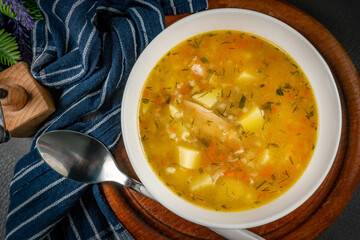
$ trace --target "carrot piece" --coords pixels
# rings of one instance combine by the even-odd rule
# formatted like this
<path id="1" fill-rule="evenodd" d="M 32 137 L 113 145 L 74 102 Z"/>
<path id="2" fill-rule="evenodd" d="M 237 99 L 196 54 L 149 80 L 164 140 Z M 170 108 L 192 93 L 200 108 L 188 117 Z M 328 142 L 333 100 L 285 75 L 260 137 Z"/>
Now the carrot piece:
<path id="1" fill-rule="evenodd" d="M 260 153 L 264 152 L 265 149 L 262 147 L 261 146 L 258 150 L 258 153 Z"/>
<path id="2" fill-rule="evenodd" d="M 189 56 L 191 53 L 192 47 L 191 46 L 187 46 L 182 52 L 184 56 Z"/>
<path id="3" fill-rule="evenodd" d="M 189 93 L 190 89 L 188 86 L 184 85 L 180 87 L 179 92 L 184 95 L 185 95 Z"/>
<path id="4" fill-rule="evenodd" d="M 229 177 L 234 177 L 235 176 L 235 172 L 232 170 L 227 170 L 226 172 L 225 170 L 224 176 Z"/>
<path id="5" fill-rule="evenodd" d="M 273 169 L 271 165 L 267 165 L 261 172 L 261 175 L 265 178 L 269 178 L 272 174 L 273 173 L 272 169 Z"/>
<path id="6" fill-rule="evenodd" d="M 275 55 L 274 55 L 270 55 L 269 57 L 274 60 L 275 60 L 279 57 Z"/>

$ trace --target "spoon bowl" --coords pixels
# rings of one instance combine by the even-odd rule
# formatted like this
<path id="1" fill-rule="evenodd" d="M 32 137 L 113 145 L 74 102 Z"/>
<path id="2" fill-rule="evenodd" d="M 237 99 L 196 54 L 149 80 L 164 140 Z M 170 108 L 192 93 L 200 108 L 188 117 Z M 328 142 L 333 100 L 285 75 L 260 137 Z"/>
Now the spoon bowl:
<path id="1" fill-rule="evenodd" d="M 37 149 L 41 156 L 47 164 L 57 172 L 67 178 L 80 182 L 94 184 L 109 181 L 117 182 L 124 186 L 132 189 L 154 200 L 153 196 L 152 196 L 141 183 L 129 177 L 119 170 L 111 153 L 100 141 L 90 136 L 75 131 L 59 130 L 46 133 L 39 137 L 36 143 Z"/>

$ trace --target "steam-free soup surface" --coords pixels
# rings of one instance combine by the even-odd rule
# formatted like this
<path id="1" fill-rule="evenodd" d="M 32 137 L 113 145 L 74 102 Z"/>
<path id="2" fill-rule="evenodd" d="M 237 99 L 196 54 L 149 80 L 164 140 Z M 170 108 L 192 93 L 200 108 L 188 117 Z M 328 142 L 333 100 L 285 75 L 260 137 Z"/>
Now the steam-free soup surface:
<path id="1" fill-rule="evenodd" d="M 274 200 L 291 187 L 299 178 L 307 166 L 315 148 L 318 124 L 316 102 L 309 82 L 297 63 L 283 50 L 260 37 L 237 31 L 215 31 L 195 36 L 177 45 L 162 58 L 152 70 L 144 87 L 139 107 L 139 129 L 144 151 L 151 166 L 156 174 L 166 186 L 179 196 L 194 204 L 204 208 L 219 211 L 240 211 L 255 208 Z"/>

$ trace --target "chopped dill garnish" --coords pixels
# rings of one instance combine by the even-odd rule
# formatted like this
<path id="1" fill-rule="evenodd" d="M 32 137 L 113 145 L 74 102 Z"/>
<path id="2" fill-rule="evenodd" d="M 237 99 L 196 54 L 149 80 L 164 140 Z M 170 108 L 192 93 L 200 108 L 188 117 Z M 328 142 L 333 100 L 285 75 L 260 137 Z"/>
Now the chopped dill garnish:
<path id="1" fill-rule="evenodd" d="M 306 114 L 306 118 L 309 119 L 314 116 L 314 111 L 306 112 L 305 110 Z"/>
<path id="2" fill-rule="evenodd" d="M 284 95 L 283 89 L 281 87 L 277 89 L 276 92 L 277 95 L 282 96 Z"/>
<path id="3" fill-rule="evenodd" d="M 268 143 L 266 147 L 267 148 L 271 147 L 270 146 L 278 148 L 279 147 L 278 144 L 274 143 Z"/>
<path id="4" fill-rule="evenodd" d="M 242 96 L 239 103 L 239 108 L 242 109 L 246 106 L 245 105 L 246 98 L 243 94 Z"/>
<path id="5" fill-rule="evenodd" d="M 142 97 L 142 102 L 145 104 L 147 104 L 151 101 L 149 99 L 143 98 Z"/>
<path id="6" fill-rule="evenodd" d="M 210 62 L 209 61 L 207 58 L 203 57 L 200 58 L 200 59 L 202 63 L 206 64 Z"/>
<path id="7" fill-rule="evenodd" d="M 267 181 L 268 180 L 264 180 L 263 182 L 258 185 L 255 189 L 257 190 L 264 185 Z"/>
<path id="8" fill-rule="evenodd" d="M 271 112 L 272 112 L 271 106 L 272 107 L 271 105 L 275 103 L 273 102 L 267 102 L 261 106 L 261 109 L 265 111 L 268 110 Z"/>

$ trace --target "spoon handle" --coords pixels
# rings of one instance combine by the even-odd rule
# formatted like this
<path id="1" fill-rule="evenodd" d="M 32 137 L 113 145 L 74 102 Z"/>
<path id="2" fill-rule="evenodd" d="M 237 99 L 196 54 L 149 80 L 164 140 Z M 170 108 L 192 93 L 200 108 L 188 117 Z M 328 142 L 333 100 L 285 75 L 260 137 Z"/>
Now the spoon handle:
<path id="1" fill-rule="evenodd" d="M 221 236 L 227 239 L 232 240 L 240 240 L 238 239 L 245 240 L 265 240 L 265 239 L 258 235 L 252 232 L 245 229 L 226 229 L 212 228 L 208 228 L 211 230 L 215 232 Z"/>
<path id="2" fill-rule="evenodd" d="M 155 201 L 157 201 L 144 186 L 142 183 L 136 180 L 129 177 L 127 183 L 126 181 L 126 186 L 138 192 Z"/>

